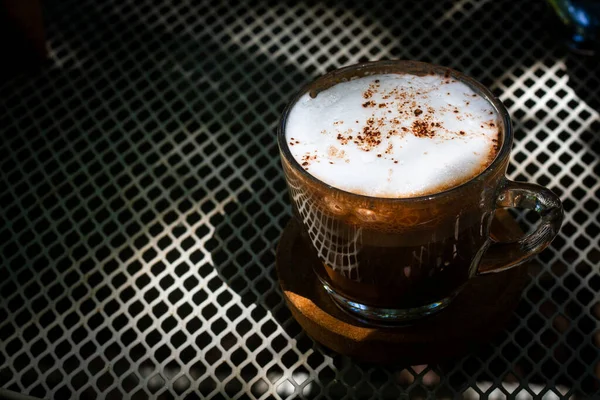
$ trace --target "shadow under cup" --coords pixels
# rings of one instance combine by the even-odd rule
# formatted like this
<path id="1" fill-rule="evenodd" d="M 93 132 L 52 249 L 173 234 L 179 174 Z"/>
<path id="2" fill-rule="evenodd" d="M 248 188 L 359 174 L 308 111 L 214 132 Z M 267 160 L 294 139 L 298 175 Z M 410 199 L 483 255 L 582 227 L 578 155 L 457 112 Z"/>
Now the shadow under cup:
<path id="1" fill-rule="evenodd" d="M 278 132 L 278 140 L 283 167 L 290 194 L 294 218 L 301 226 L 302 234 L 321 262 L 315 264 L 315 272 L 326 290 L 341 308 L 364 322 L 381 324 L 406 321 L 431 314 L 444 308 L 471 277 L 484 273 L 500 271 L 520 264 L 547 246 L 558 232 L 562 219 L 562 207 L 559 199 L 549 190 L 536 185 L 508 181 L 505 176 L 512 144 L 512 130 L 508 113 L 502 104 L 483 86 L 465 75 L 446 68 L 413 61 L 381 61 L 352 66 L 328 73 L 302 89 L 285 110 Z M 496 158 L 483 172 L 459 186 L 430 195 L 410 198 L 378 198 L 348 192 L 331 186 L 317 179 L 302 168 L 290 152 L 285 136 L 285 128 L 289 111 L 298 99 L 309 91 L 314 97 L 320 91 L 351 78 L 384 73 L 447 74 L 465 83 L 494 106 L 501 122 L 499 148 Z M 495 209 L 501 207 L 518 207 L 534 209 L 541 214 L 541 221 L 535 232 L 513 243 L 496 243 L 490 236 L 490 227 Z"/>

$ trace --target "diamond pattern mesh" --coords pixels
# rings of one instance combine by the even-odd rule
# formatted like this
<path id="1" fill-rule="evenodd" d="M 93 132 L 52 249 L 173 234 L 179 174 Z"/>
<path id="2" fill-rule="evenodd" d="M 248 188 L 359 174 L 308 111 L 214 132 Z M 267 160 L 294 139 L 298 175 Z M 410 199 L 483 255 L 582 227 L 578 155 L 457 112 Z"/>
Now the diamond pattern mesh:
<path id="1" fill-rule="evenodd" d="M 50 60 L 44 68 L 12 78 L 0 87 L 0 205 L 0 387 L 43 398 L 290 398 L 397 398 L 407 393 L 411 398 L 589 398 L 598 391 L 600 370 L 598 213 L 599 186 L 600 76 L 595 63 L 566 53 L 554 40 L 551 13 L 543 1 L 402 1 L 365 7 L 363 2 L 208 2 L 179 0 L 49 1 L 44 2 Z M 301 84 L 331 69 L 369 59 L 415 58 L 457 68 L 490 86 L 506 104 L 515 120 L 516 140 L 509 177 L 546 185 L 562 197 L 566 212 L 565 226 L 553 245 L 538 258 L 518 308 L 504 332 L 476 353 L 438 365 L 405 367 L 366 365 L 332 353 L 307 338 L 284 305 L 274 272 L 274 248 L 289 217 L 288 199 L 278 157 L 274 130 L 284 104 Z M 536 222 L 533 214 L 516 214 L 525 229 Z"/>

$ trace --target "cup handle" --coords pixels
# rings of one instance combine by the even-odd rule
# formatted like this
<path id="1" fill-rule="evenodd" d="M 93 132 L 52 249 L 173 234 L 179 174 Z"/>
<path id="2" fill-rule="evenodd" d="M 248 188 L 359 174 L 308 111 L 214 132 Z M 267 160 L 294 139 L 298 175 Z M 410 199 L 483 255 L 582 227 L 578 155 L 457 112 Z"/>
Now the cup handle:
<path id="1" fill-rule="evenodd" d="M 492 241 L 482 258 L 477 273 L 483 275 L 502 271 L 522 264 L 547 247 L 558 233 L 563 219 L 563 209 L 560 199 L 552 191 L 539 185 L 505 180 L 498 193 L 496 201 L 496 208 L 506 208 L 510 207 L 531 209 L 540 214 L 541 219 L 536 230 L 514 242 L 500 242 L 490 239 Z"/>

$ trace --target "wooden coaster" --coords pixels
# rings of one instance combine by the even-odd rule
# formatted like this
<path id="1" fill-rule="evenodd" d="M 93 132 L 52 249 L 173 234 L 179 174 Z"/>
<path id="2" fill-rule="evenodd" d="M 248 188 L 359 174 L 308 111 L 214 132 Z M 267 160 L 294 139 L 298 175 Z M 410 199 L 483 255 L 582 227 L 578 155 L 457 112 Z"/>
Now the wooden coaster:
<path id="1" fill-rule="evenodd" d="M 287 304 L 294 318 L 313 339 L 337 352 L 363 361 L 380 363 L 397 362 L 413 365 L 427 364 L 466 352 L 475 345 L 491 340 L 503 328 L 519 300 L 527 275 L 525 265 L 500 273 L 473 278 L 448 307 L 439 313 L 403 326 L 389 328 L 369 327 L 357 321 L 338 308 L 320 284 L 312 268 L 313 264 L 320 262 L 301 239 L 298 224 L 292 220 L 283 232 L 277 251 L 276 266 L 280 284 Z M 522 235 L 518 225 L 506 212 L 498 210 L 493 226 L 494 236 L 501 240 L 508 240 Z"/>

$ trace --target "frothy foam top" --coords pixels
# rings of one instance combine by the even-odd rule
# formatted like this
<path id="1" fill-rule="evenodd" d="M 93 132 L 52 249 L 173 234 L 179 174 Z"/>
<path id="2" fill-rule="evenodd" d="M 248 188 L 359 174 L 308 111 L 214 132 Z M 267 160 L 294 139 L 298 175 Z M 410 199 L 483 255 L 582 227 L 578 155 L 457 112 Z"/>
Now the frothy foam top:
<path id="1" fill-rule="evenodd" d="M 290 111 L 285 128 L 287 142 L 294 157 L 303 168 L 320 180 L 332 186 L 355 193 L 380 197 L 411 197 L 436 193 L 461 184 L 483 171 L 494 160 L 498 147 L 500 124 L 496 111 L 488 101 L 476 93 L 467 85 L 450 77 L 435 75 L 418 76 L 406 74 L 383 74 L 365 77 L 338 84 L 311 98 L 308 93 L 302 96 Z"/>

